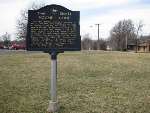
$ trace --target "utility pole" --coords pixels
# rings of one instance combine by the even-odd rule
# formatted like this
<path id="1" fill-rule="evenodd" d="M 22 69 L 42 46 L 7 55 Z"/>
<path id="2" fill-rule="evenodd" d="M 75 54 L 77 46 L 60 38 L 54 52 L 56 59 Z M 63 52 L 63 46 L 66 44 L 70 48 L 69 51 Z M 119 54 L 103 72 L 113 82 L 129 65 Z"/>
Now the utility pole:
<path id="1" fill-rule="evenodd" d="M 98 26 L 98 39 L 97 42 L 98 40 L 97 44 L 97 48 L 99 51 L 99 26 L 102 24 L 94 24 Z"/>
<path id="2" fill-rule="evenodd" d="M 102 24 L 94 24 L 98 26 L 98 42 L 99 40 L 99 26 Z"/>

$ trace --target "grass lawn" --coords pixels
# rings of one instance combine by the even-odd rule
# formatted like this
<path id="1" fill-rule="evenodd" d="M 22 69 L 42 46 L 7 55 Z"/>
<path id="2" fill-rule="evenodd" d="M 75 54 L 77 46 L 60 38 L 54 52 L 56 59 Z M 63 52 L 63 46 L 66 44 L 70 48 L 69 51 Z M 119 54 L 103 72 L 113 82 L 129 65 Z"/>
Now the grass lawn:
<path id="1" fill-rule="evenodd" d="M 109 52 L 91 52 L 84 51 L 80 52 L 67 52 L 63 54 L 59 54 L 58 57 L 58 97 L 60 108 L 60 113 L 150 113 L 150 54 L 146 53 L 131 53 Z M 17 52 L 19 53 L 3 54 L 0 55 L 0 113 L 46 113 L 50 97 L 49 93 L 50 83 L 50 57 L 48 54 L 40 53 L 21 53 Z"/>

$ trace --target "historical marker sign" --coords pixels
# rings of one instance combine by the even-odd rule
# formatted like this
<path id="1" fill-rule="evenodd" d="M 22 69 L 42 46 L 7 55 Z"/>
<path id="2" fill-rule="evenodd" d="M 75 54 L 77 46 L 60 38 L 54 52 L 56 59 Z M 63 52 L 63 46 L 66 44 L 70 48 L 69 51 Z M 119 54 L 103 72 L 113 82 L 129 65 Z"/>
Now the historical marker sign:
<path id="1" fill-rule="evenodd" d="M 51 92 L 50 90 L 51 96 L 51 100 L 49 104 L 48 111 L 49 112 L 54 112 L 59 110 L 57 99 L 56 85 L 57 79 L 57 55 L 59 52 L 66 51 L 74 51 L 81 50 L 81 46 L 80 27 L 79 21 L 80 19 L 80 12 L 78 11 L 72 11 L 64 7 L 57 5 L 49 5 L 44 7 L 37 10 L 29 10 L 28 13 L 28 18 L 27 33 L 26 42 L 27 50 L 30 51 L 42 51 L 47 52 L 51 54 Z"/>
<path id="2" fill-rule="evenodd" d="M 26 37 L 27 43 L 27 50 L 32 51 L 43 51 L 48 52 L 55 51 L 72 51 L 81 50 L 81 46 L 80 27 L 79 21 L 80 19 L 80 12 L 78 11 L 72 11 L 64 7 L 57 5 L 49 5 L 37 10 L 29 10 L 28 13 L 28 18 L 27 35 L 27 39 Z"/>

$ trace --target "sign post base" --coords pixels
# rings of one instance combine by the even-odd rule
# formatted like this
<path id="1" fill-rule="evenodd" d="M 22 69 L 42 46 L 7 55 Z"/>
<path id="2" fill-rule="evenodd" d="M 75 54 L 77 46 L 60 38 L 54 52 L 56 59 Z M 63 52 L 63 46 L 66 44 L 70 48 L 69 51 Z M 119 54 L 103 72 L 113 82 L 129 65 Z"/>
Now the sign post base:
<path id="1" fill-rule="evenodd" d="M 54 102 L 50 101 L 49 103 L 48 110 L 47 108 L 48 113 L 53 113 L 59 111 L 59 107 L 60 108 L 58 104 L 58 102 Z"/>

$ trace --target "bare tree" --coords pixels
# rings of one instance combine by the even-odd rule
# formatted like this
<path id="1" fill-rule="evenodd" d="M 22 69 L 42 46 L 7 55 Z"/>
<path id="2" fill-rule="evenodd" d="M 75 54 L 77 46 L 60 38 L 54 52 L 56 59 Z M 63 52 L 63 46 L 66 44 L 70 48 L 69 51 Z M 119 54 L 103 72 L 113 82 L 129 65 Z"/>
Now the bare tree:
<path id="1" fill-rule="evenodd" d="M 99 39 L 98 44 L 98 49 L 102 50 L 106 50 L 107 46 L 106 40 L 102 39 Z"/>
<path id="2" fill-rule="evenodd" d="M 109 40 L 111 44 L 111 46 L 113 50 L 117 50 L 122 51 L 127 49 L 127 44 L 129 39 L 134 38 L 132 37 L 135 31 L 135 28 L 133 23 L 132 20 L 128 19 L 129 20 L 123 20 L 118 22 L 112 29 L 110 33 L 110 38 Z"/>
<path id="3" fill-rule="evenodd" d="M 10 37 L 12 36 L 6 32 L 3 36 L 2 34 L 3 45 L 7 48 L 10 46 L 11 42 Z"/>
<path id="4" fill-rule="evenodd" d="M 28 17 L 28 10 L 35 10 L 40 8 L 46 5 L 44 3 L 34 2 L 33 2 L 31 6 L 27 9 L 22 10 L 21 13 L 20 17 L 17 21 L 17 27 L 16 25 L 17 29 L 17 33 L 16 36 L 17 34 L 17 39 L 25 40 L 27 31 L 27 27 Z"/>
<path id="5" fill-rule="evenodd" d="M 82 49 L 85 50 L 100 50 L 98 49 L 102 50 L 106 50 L 106 45 L 107 47 L 106 41 L 103 39 L 99 39 L 99 43 L 97 40 L 92 40 L 89 35 L 90 34 L 86 34 L 83 36 L 82 45 Z M 97 45 L 98 44 L 100 45 Z"/>
<path id="6" fill-rule="evenodd" d="M 85 34 L 83 37 L 82 43 L 81 46 L 82 44 L 82 49 L 85 50 L 91 50 L 92 48 L 92 41 L 89 35 L 90 34 Z"/>
<path id="7" fill-rule="evenodd" d="M 97 40 L 92 40 L 92 50 L 97 50 L 98 49 Z"/>
<path id="8" fill-rule="evenodd" d="M 139 37 L 139 33 L 142 32 L 142 29 L 144 25 L 142 21 L 140 20 L 137 25 L 136 30 L 136 53 L 138 50 L 138 43 Z"/>

